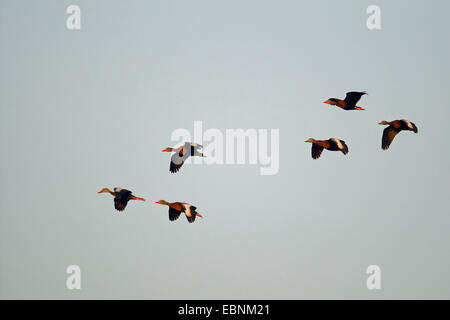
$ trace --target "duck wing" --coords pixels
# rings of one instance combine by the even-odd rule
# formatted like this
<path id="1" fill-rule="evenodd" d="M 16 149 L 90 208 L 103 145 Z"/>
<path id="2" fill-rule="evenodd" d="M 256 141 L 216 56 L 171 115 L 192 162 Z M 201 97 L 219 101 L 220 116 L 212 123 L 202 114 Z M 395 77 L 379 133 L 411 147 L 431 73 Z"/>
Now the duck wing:
<path id="1" fill-rule="evenodd" d="M 193 223 L 195 220 L 196 216 L 196 212 L 195 212 L 197 208 L 196 207 L 186 203 L 184 203 L 182 204 L 184 211 L 184 212 L 189 223 Z"/>
<path id="2" fill-rule="evenodd" d="M 311 151 L 312 155 L 313 160 L 314 159 L 318 159 L 320 156 L 324 148 L 325 147 L 320 146 L 313 142 Z"/>
<path id="3" fill-rule="evenodd" d="M 365 92 L 347 92 L 344 100 L 347 104 L 348 107 L 354 107 L 363 95 L 368 94 Z"/>
<path id="4" fill-rule="evenodd" d="M 172 155 L 170 165 L 169 170 L 171 173 L 175 173 L 178 172 L 184 163 L 185 159 L 189 156 L 187 153 L 182 151 L 183 149 L 178 153 L 175 153 Z"/>
<path id="5" fill-rule="evenodd" d="M 174 209 L 175 208 L 169 207 L 169 219 L 170 221 L 174 221 L 178 219 L 181 213 L 182 212 Z"/>
<path id="6" fill-rule="evenodd" d="M 391 126 L 387 126 L 383 131 L 382 142 L 382 149 L 387 150 L 395 137 L 398 134 L 400 130 L 397 129 Z"/>
<path id="7" fill-rule="evenodd" d="M 127 204 L 130 199 L 132 192 L 128 190 L 124 189 L 115 188 L 116 196 L 114 199 L 114 203 L 115 209 L 119 211 L 123 211 L 127 205 Z"/>

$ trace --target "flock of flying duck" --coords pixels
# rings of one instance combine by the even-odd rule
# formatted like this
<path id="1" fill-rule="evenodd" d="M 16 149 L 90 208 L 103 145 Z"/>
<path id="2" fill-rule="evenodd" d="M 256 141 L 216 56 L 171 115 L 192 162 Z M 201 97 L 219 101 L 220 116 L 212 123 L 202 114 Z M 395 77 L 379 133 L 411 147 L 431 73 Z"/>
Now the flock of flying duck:
<path id="1" fill-rule="evenodd" d="M 412 131 L 416 133 L 418 132 L 416 125 L 408 120 L 402 119 L 403 120 L 381 121 L 378 125 L 389 125 L 383 130 L 382 143 L 382 149 L 388 149 L 396 135 L 401 131 Z M 311 138 L 305 141 L 306 142 L 312 143 L 312 158 L 315 159 L 319 158 L 324 148 L 330 151 L 341 151 L 344 155 L 348 153 L 348 147 L 344 141 L 336 138 L 331 138 L 327 140 L 317 140 Z M 365 92 L 347 92 L 344 100 L 335 98 L 330 98 L 323 103 L 325 103 L 336 106 L 345 110 L 364 110 L 366 109 L 356 106 L 363 95 L 368 94 Z"/>
<path id="2" fill-rule="evenodd" d="M 168 147 L 161 151 L 166 152 L 174 152 L 171 158 L 169 169 L 170 172 L 174 173 L 178 172 L 188 157 L 193 156 L 206 157 L 203 153 L 198 150 L 202 148 L 202 145 L 190 142 L 186 142 L 185 144 L 177 148 Z M 197 216 L 202 218 L 202 215 L 197 212 L 197 208 L 189 203 L 181 202 L 173 202 L 171 203 L 164 200 L 160 200 L 154 203 L 169 206 L 169 220 L 174 221 L 178 219 L 181 213 L 184 213 L 189 223 L 194 222 Z M 145 201 L 144 198 L 134 196 L 130 190 L 115 187 L 113 192 L 107 188 L 104 188 L 97 193 L 110 193 L 114 198 L 114 205 L 116 210 L 123 211 L 130 200 L 138 200 Z"/>
<path id="3" fill-rule="evenodd" d="M 203 147 L 197 143 L 187 142 L 185 144 L 177 148 L 168 147 L 161 151 L 166 152 L 173 152 L 170 163 L 169 170 L 172 174 L 178 172 L 188 157 L 192 156 L 207 157 L 199 150 Z M 382 149 L 387 150 L 398 133 L 402 131 L 411 131 L 418 133 L 416 125 L 408 120 L 402 119 L 401 120 L 385 121 L 381 121 L 378 125 L 388 125 L 383 132 L 381 145 Z M 348 147 L 344 141 L 336 138 L 331 138 L 327 140 L 318 140 L 310 138 L 304 142 L 312 143 L 311 155 L 313 159 L 319 159 L 324 148 L 330 151 L 341 151 L 344 155 L 348 153 Z M 169 220 L 174 221 L 178 219 L 181 213 L 184 213 L 189 223 L 194 222 L 196 217 L 203 217 L 197 211 L 196 207 L 190 204 L 183 202 L 169 202 L 161 200 L 154 203 L 169 206 Z M 105 187 L 97 193 L 109 193 L 114 196 L 114 205 L 116 210 L 123 211 L 130 200 L 138 200 L 145 201 L 144 198 L 134 196 L 131 191 L 117 187 L 112 191 Z M 325 103 L 336 106 L 345 110 L 366 110 L 356 105 L 364 94 L 368 94 L 365 92 L 354 92 L 347 92 L 345 99 L 330 98 L 323 103 Z"/>

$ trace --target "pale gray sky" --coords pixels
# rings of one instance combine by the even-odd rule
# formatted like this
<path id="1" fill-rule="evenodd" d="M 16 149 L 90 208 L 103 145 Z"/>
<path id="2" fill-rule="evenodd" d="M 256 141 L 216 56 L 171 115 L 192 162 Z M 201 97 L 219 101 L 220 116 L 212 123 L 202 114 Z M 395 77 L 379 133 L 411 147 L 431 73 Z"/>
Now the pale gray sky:
<path id="1" fill-rule="evenodd" d="M 2 149 L 0 172 L 0 298 L 37 298 L 254 299 L 361 298 L 365 299 L 450 298 L 450 243 L 448 117 L 450 3 L 446 1 L 110 1 L 0 1 L 0 142 Z M 276 176 L 261 176 L 255 165 L 189 165 L 175 175 L 168 172 L 169 155 L 160 151 L 171 144 L 170 135 L 177 128 L 193 129 L 194 120 L 202 120 L 205 128 L 280 129 L 280 170 Z M 387 152 L 380 149 L 382 129 L 377 122 L 405 118 L 415 122 L 420 134 L 401 133 Z M 167 208 L 153 203 L 161 199 L 194 203 L 205 217 L 189 225 L 184 217 L 175 223 L 168 221 Z M 336 152 L 325 152 L 319 160 L 311 160 L 310 145 L 302 142 L 309 137 L 324 139 L 335 136 L 346 141 L 351 152 L 346 156 Z M 103 187 L 125 187 L 148 201 L 130 203 L 123 214 L 114 210 L 112 196 L 96 193 Z M 321 102 L 330 97 L 343 97 L 349 90 L 367 90 L 360 103 L 367 111 L 344 112 Z M 366 287 L 366 268 L 374 263 L 382 269 L 382 291 L 369 291 Z M 78 32 L 66 29 L 66 9 L 71 3 L 81 6 L 82 28 Z M 373 3 L 381 7 L 382 31 L 369 31 L 366 26 L 366 8 Z M 80 265 L 83 289 L 70 291 L 65 287 L 67 265 Z"/>

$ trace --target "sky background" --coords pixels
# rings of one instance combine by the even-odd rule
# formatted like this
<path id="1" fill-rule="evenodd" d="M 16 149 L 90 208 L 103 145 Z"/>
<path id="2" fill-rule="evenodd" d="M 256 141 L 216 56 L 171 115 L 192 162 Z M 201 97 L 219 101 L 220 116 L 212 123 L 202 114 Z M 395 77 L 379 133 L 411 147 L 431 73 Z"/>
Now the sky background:
<path id="1" fill-rule="evenodd" d="M 0 178 L 0 299 L 325 299 L 450 299 L 449 125 L 450 47 L 450 2 L 444 1 L 162 1 L 0 1 Z M 168 172 L 170 155 L 160 151 L 174 144 L 169 136 L 177 128 L 193 129 L 194 120 L 202 120 L 204 129 L 280 129 L 280 167 L 278 175 L 260 176 L 259 165 L 185 165 L 177 175 Z M 399 133 L 388 151 L 381 150 L 382 120 L 409 119 L 419 127 L 419 133 Z M 160 199 L 193 203 L 204 217 L 191 224 L 183 217 L 174 223 L 168 220 L 167 208 L 153 203 Z M 311 145 L 302 142 L 311 137 L 322 139 L 336 137 L 347 141 L 350 153 L 324 152 L 319 160 L 311 160 Z M 148 201 L 131 201 L 123 213 L 115 212 L 111 195 L 97 193 L 102 187 L 125 187 Z M 366 111 L 346 111 L 321 103 L 329 97 L 343 98 L 351 90 L 369 92 L 359 103 Z M 81 7 L 81 31 L 66 29 L 66 8 L 72 3 Z M 66 289 L 66 267 L 73 264 L 81 266 L 81 290 Z M 381 7 L 381 31 L 368 31 L 366 8 L 373 3 Z M 373 264 L 381 266 L 382 290 L 368 290 L 366 268 Z"/>

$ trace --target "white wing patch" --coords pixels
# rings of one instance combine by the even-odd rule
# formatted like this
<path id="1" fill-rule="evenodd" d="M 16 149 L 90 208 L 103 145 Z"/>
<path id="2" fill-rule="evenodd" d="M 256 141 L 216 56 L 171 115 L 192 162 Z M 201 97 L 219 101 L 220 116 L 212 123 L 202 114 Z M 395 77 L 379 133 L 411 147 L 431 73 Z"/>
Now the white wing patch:
<path id="1" fill-rule="evenodd" d="M 122 188 L 116 187 L 115 189 L 114 187 L 114 192 L 118 192 L 122 191 Z"/>
<path id="2" fill-rule="evenodd" d="M 413 127 L 411 123 L 409 122 L 411 121 L 406 120 L 402 120 L 407 126 L 408 128 L 413 129 Z"/>
<path id="3" fill-rule="evenodd" d="M 189 217 L 191 217 L 192 216 L 191 211 L 191 207 L 190 205 L 186 203 L 182 203 L 183 208 L 184 206 L 185 215 Z"/>
<path id="4" fill-rule="evenodd" d="M 344 148 L 341 142 L 339 142 L 341 141 L 335 138 L 331 138 L 332 141 L 336 143 L 339 149 L 343 149 Z"/>
<path id="5" fill-rule="evenodd" d="M 188 141 L 186 144 L 187 148 L 188 147 L 190 146 L 196 148 L 203 148 L 203 146 L 199 144 L 192 142 L 189 143 Z"/>

